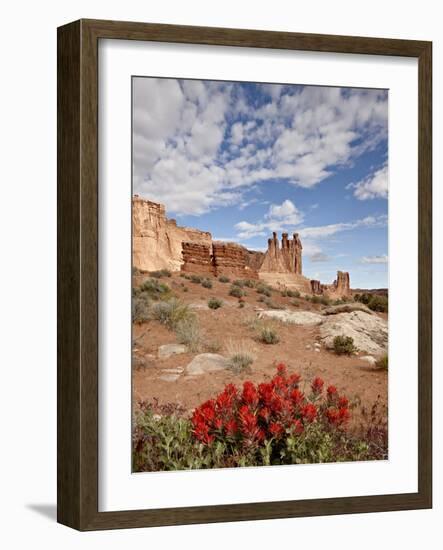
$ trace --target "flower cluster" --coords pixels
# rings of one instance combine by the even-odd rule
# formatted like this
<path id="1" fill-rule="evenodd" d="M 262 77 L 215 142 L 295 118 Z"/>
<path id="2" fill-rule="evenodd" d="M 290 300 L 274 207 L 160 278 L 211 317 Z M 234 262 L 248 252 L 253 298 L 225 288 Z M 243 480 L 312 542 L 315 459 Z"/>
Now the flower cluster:
<path id="1" fill-rule="evenodd" d="M 261 446 L 267 441 L 277 441 L 290 435 L 301 435 L 312 423 L 321 423 L 327 427 L 335 428 L 343 426 L 350 418 L 349 405 L 347 398 L 339 395 L 335 386 L 329 386 L 324 392 L 324 381 L 318 377 L 313 380 L 306 394 L 300 387 L 301 379 L 298 374 L 289 374 L 284 364 L 279 364 L 275 375 L 270 381 L 256 385 L 250 381 L 245 381 L 241 390 L 230 384 L 216 397 L 207 401 L 194 410 L 191 420 L 194 435 L 198 441 L 208 445 L 215 441 L 237 444 L 244 448 L 252 448 Z"/>

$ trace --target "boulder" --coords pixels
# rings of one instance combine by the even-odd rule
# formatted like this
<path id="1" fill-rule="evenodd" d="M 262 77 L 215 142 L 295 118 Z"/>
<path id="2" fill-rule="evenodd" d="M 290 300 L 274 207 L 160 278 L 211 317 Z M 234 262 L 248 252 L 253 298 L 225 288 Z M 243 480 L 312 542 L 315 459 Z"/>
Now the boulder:
<path id="1" fill-rule="evenodd" d="M 185 370 L 185 374 L 192 376 L 198 376 L 210 372 L 218 371 L 226 369 L 229 365 L 229 361 L 224 357 L 220 355 L 212 353 L 204 353 L 196 356 L 187 366 Z"/>
<path id="2" fill-rule="evenodd" d="M 187 352 L 188 350 L 186 346 L 181 344 L 166 344 L 158 347 L 158 357 L 162 359 L 168 358 L 174 355 L 182 354 Z"/>
<path id="3" fill-rule="evenodd" d="M 287 323 L 299 325 L 305 325 L 309 326 L 318 325 L 323 321 L 323 317 L 319 314 L 308 311 L 296 311 L 296 312 L 288 310 L 266 310 L 259 313 L 258 316 L 260 318 L 266 318 L 275 319 Z"/>
<path id="4" fill-rule="evenodd" d="M 379 316 L 362 311 L 353 311 L 349 313 L 341 313 L 324 317 L 320 327 L 320 339 L 327 349 L 333 349 L 333 341 L 336 336 L 348 336 L 353 338 L 354 344 L 359 350 L 375 356 L 379 356 L 386 353 L 388 345 L 388 325 L 386 321 Z"/>

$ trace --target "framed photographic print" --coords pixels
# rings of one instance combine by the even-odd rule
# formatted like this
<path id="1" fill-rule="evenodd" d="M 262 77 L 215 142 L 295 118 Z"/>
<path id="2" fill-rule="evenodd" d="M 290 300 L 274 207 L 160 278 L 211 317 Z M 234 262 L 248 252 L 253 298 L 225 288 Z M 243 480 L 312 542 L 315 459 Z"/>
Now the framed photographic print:
<path id="1" fill-rule="evenodd" d="M 83 20 L 58 28 L 58 521 L 74 528 L 88 530 L 428 508 L 432 506 L 431 328 L 432 160 L 431 42 Z"/>

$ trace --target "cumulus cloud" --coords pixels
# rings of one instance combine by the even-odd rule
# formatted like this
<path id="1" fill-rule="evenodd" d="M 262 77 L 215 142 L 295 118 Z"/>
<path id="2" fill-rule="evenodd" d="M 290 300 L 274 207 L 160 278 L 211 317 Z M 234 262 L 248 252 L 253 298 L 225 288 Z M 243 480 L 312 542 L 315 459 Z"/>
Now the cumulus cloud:
<path id="1" fill-rule="evenodd" d="M 361 258 L 360 262 L 364 264 L 387 264 L 388 262 L 388 256 L 386 255 L 375 255 L 373 256 L 365 256 Z"/>
<path id="2" fill-rule="evenodd" d="M 386 163 L 384 165 L 365 178 L 356 183 L 352 183 L 346 187 L 350 188 L 354 188 L 354 196 L 360 200 L 365 200 L 379 198 L 388 198 L 388 167 Z"/>
<path id="3" fill-rule="evenodd" d="M 133 82 L 133 192 L 166 204 L 168 210 L 181 214 L 200 214 L 220 206 L 241 203 L 245 192 L 258 183 L 281 179 L 300 187 L 311 188 L 387 138 L 387 93 L 383 91 L 339 88 L 248 84 L 149 78 L 136 78 Z M 358 198 L 368 198 L 379 191 L 380 181 L 376 180 L 356 183 L 354 192 Z"/>
<path id="4" fill-rule="evenodd" d="M 238 232 L 239 239 L 248 239 L 257 236 L 264 236 L 274 231 L 283 231 L 288 228 L 298 226 L 303 220 L 303 214 L 294 204 L 291 200 L 287 199 L 281 204 L 271 204 L 263 220 L 253 223 L 246 221 L 241 221 L 234 226 Z"/>

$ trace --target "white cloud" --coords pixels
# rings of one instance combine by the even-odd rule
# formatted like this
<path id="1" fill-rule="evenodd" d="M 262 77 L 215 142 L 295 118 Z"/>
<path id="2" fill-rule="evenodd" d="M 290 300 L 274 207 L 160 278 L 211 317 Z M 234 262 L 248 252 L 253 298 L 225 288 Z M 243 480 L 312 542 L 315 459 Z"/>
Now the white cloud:
<path id="1" fill-rule="evenodd" d="M 243 221 L 236 224 L 235 228 L 239 231 L 238 236 L 239 239 L 248 239 L 257 236 L 264 236 L 274 231 L 284 231 L 285 229 L 299 225 L 303 220 L 303 213 L 301 213 L 291 200 L 287 199 L 281 204 L 271 204 L 263 220 L 254 223 Z"/>
<path id="2" fill-rule="evenodd" d="M 388 262 L 388 256 L 386 255 L 376 255 L 374 256 L 366 256 L 361 258 L 360 262 L 364 264 L 387 264 Z"/>
<path id="3" fill-rule="evenodd" d="M 322 252 L 315 252 L 309 256 L 310 261 L 316 263 L 328 262 L 331 258 L 326 254 Z"/>
<path id="4" fill-rule="evenodd" d="M 351 230 L 363 227 L 384 227 L 387 223 L 387 215 L 381 215 L 379 216 L 368 216 L 364 218 L 350 222 L 344 222 L 321 226 L 307 227 L 299 229 L 299 232 L 302 237 L 317 239 L 329 237 L 339 232 Z"/>
<path id="5" fill-rule="evenodd" d="M 387 93 L 374 90 L 368 90 L 270 85 L 257 85 L 257 89 L 263 93 L 261 102 L 257 107 L 248 97 L 241 86 L 230 83 L 148 78 L 136 78 L 134 82 L 133 123 L 133 178 L 134 192 L 165 204 L 168 210 L 181 214 L 200 214 L 220 206 L 242 202 L 242 194 L 257 183 L 279 178 L 301 187 L 313 187 L 369 149 L 375 147 L 387 134 Z M 373 179 L 355 184 L 354 194 L 360 198 L 368 198 L 382 191 L 381 175 Z"/>
<path id="6" fill-rule="evenodd" d="M 350 188 L 354 188 L 354 196 L 360 200 L 365 200 L 377 198 L 388 198 L 388 166 L 385 164 L 367 177 L 356 183 L 352 183 L 346 187 Z"/>

